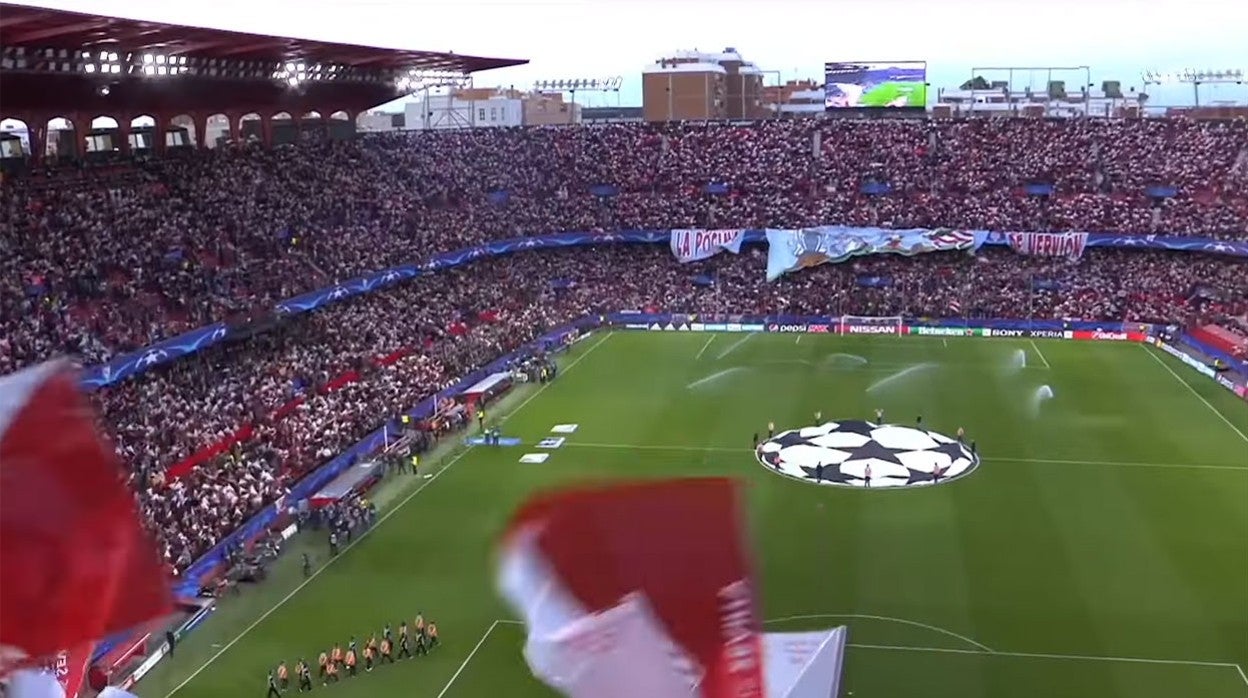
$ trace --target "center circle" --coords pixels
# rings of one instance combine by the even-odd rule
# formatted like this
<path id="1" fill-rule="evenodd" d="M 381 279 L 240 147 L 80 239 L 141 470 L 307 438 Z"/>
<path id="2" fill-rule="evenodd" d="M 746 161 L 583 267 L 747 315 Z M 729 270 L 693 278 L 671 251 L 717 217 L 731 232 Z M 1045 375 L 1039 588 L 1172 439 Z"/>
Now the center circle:
<path id="1" fill-rule="evenodd" d="M 845 420 L 780 432 L 758 445 L 755 454 L 760 464 L 780 474 L 809 483 L 842 487 L 890 489 L 927 486 L 946 483 L 969 474 L 979 465 L 980 459 L 976 449 L 955 438 L 917 426 L 875 423 L 862 420 Z"/>

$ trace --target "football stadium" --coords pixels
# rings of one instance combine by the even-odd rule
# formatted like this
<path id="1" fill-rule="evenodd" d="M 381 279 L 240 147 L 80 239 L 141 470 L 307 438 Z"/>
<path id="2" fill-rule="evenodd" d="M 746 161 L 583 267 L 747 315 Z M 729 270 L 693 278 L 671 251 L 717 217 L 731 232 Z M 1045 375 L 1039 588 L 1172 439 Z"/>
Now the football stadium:
<path id="1" fill-rule="evenodd" d="M 527 61 L 286 38 L 4 4 L 0 17 L 0 669 L 6 697 L 194 698 L 305 693 L 349 697 L 994 697 L 1242 698 L 1248 695 L 1248 104 L 1184 105 L 1153 114 L 1113 97 L 1109 83 L 1082 101 L 1004 91 L 1004 101 L 958 101 L 971 87 L 937 91 L 923 62 L 827 63 L 804 111 L 800 89 L 767 91 L 775 111 L 690 115 L 686 93 L 721 77 L 728 95 L 766 87 L 738 53 L 679 52 L 645 71 L 638 118 L 594 117 L 574 101 L 596 81 L 549 82 L 522 97 L 476 85 Z M 408 95 L 407 118 L 373 108 Z M 519 114 L 522 122 L 490 124 L 487 109 Z"/>

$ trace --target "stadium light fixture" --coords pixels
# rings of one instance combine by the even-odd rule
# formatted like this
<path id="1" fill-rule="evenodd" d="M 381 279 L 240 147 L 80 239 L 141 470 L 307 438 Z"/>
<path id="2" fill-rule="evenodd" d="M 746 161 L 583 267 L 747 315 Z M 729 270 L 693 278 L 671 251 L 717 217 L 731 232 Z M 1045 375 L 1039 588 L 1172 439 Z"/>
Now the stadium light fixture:
<path id="1" fill-rule="evenodd" d="M 585 91 L 618 92 L 624 79 L 620 76 L 602 78 L 550 79 L 536 80 L 533 86 L 536 91 Z"/>

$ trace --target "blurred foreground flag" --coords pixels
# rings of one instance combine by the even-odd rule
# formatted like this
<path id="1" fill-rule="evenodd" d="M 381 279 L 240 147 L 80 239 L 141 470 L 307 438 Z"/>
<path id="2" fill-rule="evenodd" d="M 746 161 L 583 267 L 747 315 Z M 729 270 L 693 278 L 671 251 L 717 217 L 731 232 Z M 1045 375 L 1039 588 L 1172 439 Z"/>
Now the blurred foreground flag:
<path id="1" fill-rule="evenodd" d="M 55 361 L 0 378 L 0 647 L 9 666 L 50 659 L 66 648 L 75 648 L 171 611 L 169 586 L 154 545 L 142 527 L 133 496 L 124 482 L 125 473 L 110 445 L 97 433 L 93 414 L 68 364 Z"/>
<path id="2" fill-rule="evenodd" d="M 563 490 L 536 496 L 518 510 L 502 540 L 497 572 L 500 591 L 525 621 L 528 634 L 523 654 L 536 677 L 571 698 L 830 698 L 837 695 L 846 640 L 846 628 L 797 633 L 763 633 L 745 529 L 740 486 L 726 479 L 685 479 Z"/>

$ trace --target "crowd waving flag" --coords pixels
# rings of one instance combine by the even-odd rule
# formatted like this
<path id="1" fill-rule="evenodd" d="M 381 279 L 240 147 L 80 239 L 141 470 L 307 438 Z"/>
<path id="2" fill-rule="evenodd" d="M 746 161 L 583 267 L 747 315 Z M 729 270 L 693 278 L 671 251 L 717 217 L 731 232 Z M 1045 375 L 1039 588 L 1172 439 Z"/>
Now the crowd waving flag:
<path id="1" fill-rule="evenodd" d="M 75 696 L 92 642 L 167 613 L 172 609 L 169 585 L 153 542 L 142 526 L 133 496 L 125 482 L 125 472 L 111 445 L 97 432 L 94 415 L 80 390 L 76 373 L 65 362 L 51 362 L 0 379 L 0 639 L 5 673 L 18 668 L 50 668 L 67 696 Z"/>
<path id="2" fill-rule="evenodd" d="M 839 680 L 845 633 L 843 629 L 802 634 L 764 635 L 758 608 L 757 591 L 743 524 L 741 488 L 725 479 L 685 479 L 563 490 L 538 496 L 520 508 L 503 538 L 498 567 L 498 588 L 528 626 L 524 655 L 534 675 L 569 698 L 765 698 L 827 698 Z M 801 640 L 802 661 L 795 661 L 795 640 Z"/>
<path id="3" fill-rule="evenodd" d="M 892 229 L 837 226 L 821 226 L 801 229 L 770 229 L 766 231 L 768 251 L 767 280 L 774 280 L 787 273 L 826 263 L 840 263 L 859 256 L 879 254 L 898 254 L 910 256 L 923 253 L 961 250 L 974 251 L 984 243 L 988 236 L 987 232 L 949 229 Z"/>

